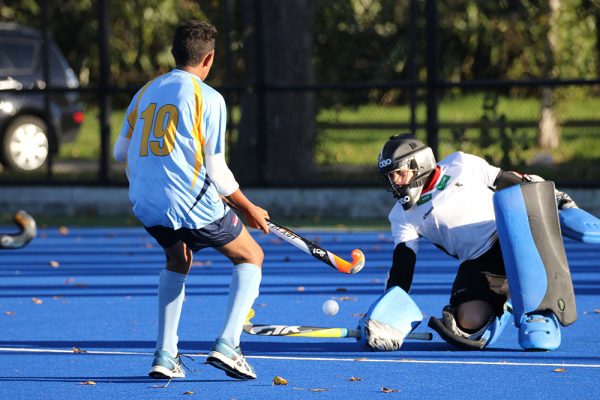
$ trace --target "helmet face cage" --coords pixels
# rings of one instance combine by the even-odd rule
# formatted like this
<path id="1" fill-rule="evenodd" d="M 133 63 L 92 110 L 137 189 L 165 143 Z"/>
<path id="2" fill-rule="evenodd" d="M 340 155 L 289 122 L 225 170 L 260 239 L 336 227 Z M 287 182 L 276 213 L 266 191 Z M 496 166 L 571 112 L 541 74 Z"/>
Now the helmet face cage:
<path id="1" fill-rule="evenodd" d="M 434 155 L 430 147 L 426 146 L 411 135 L 404 135 L 402 136 L 392 136 L 384 146 L 379 156 L 378 170 L 383 186 L 397 198 L 405 210 L 411 208 L 418 200 L 426 180 L 436 167 L 436 163 Z M 410 181 L 402 185 L 398 185 L 394 184 L 389 175 L 390 172 L 407 167 L 415 173 Z"/>

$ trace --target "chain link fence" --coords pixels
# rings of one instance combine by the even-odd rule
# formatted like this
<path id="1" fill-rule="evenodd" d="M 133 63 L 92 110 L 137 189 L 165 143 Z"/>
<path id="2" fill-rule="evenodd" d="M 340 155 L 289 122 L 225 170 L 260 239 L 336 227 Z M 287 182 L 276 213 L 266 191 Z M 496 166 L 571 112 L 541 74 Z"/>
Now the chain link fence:
<path id="1" fill-rule="evenodd" d="M 340 187 L 377 186 L 375 171 L 378 152 L 389 136 L 410 131 L 432 146 L 439 158 L 459 150 L 482 156 L 490 162 L 503 168 L 538 174 L 566 186 L 600 186 L 600 117 L 598 113 L 600 81 L 596 79 L 559 80 L 449 81 L 439 76 L 440 65 L 434 54 L 442 39 L 433 27 L 435 16 L 428 13 L 407 24 L 409 33 L 418 27 L 426 31 L 424 47 L 416 45 L 417 35 L 407 35 L 400 47 L 407 49 L 407 58 L 423 60 L 422 69 L 429 72 L 424 78 L 413 65 L 402 79 L 381 83 L 348 83 L 326 84 L 288 82 L 276 85 L 263 75 L 264 81 L 255 80 L 214 86 L 224 94 L 229 111 L 228 136 L 230 150 L 235 150 L 248 131 L 248 124 L 253 125 L 253 154 L 244 154 L 254 161 L 247 164 L 232 163 L 234 172 L 243 185 L 258 187 Z M 139 87 L 140 82 L 125 86 L 111 84 L 107 49 L 110 45 L 111 22 L 107 12 L 109 2 L 99 1 L 97 15 L 98 33 L 97 42 L 92 44 L 98 51 L 100 69 L 99 80 L 79 87 L 66 83 L 62 85 L 52 81 L 52 38 L 56 33 L 48 29 L 46 3 L 42 1 L 31 67 L 40 73 L 37 83 L 24 86 L 14 85 L 21 78 L 4 63 L 8 56 L 6 43 L 10 42 L 10 28 L 3 27 L 0 39 L 0 128 L 3 166 L 0 175 L 0 185 L 126 185 L 125 166 L 112 161 L 112 146 L 121 127 L 127 102 Z M 294 99 L 305 95 L 314 107 L 314 120 L 304 121 L 310 138 L 301 150 L 292 143 L 274 152 L 266 145 L 277 140 L 277 133 L 269 131 L 274 121 L 289 116 L 272 113 L 272 104 L 288 97 Z M 48 158 L 41 168 L 30 171 L 20 170 L 9 162 L 10 153 L 19 151 L 20 142 L 8 133 L 11 122 L 22 115 L 32 115 L 43 121 L 47 142 Z M 76 117 L 74 113 L 60 117 L 58 109 L 70 101 L 78 105 L 85 116 L 72 142 L 60 132 Z M 300 157 L 284 174 L 272 174 L 273 159 Z M 32 95 L 44 98 L 36 109 L 16 106 L 28 102 Z M 550 132 L 557 142 L 551 145 L 541 145 L 541 132 Z M 217 28 L 226 36 L 236 34 L 225 25 Z M 228 55 L 223 59 L 235 64 L 235 57 Z M 246 176 L 244 169 L 254 169 L 256 173 Z M 70 53 L 63 42 L 60 51 Z M 251 28 L 260 32 L 260 23 Z"/>

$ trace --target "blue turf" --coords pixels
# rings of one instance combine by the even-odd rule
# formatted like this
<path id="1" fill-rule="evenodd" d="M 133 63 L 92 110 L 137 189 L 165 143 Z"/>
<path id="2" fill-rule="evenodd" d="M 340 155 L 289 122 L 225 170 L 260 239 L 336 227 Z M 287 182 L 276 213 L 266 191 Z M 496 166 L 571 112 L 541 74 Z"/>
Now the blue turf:
<path id="1" fill-rule="evenodd" d="M 579 319 L 574 325 L 563 329 L 563 344 L 557 351 L 542 353 L 523 352 L 517 344 L 517 330 L 510 325 L 493 348 L 482 352 L 457 351 L 435 336 L 432 342 L 407 341 L 400 352 L 365 353 L 353 339 L 274 338 L 243 335 L 241 346 L 260 376 L 256 381 L 240 382 L 231 380 L 220 371 L 204 365 L 205 355 L 222 326 L 231 269 L 226 259 L 211 249 L 194 255 L 196 263 L 189 278 L 180 331 L 180 351 L 200 355 L 183 361 L 191 368 L 186 379 L 168 384 L 147 378 L 156 331 L 156 286 L 163 263 L 162 252 L 142 229 L 72 229 L 64 236 L 55 229 L 41 229 L 39 237 L 24 249 L 0 252 L 0 346 L 4 366 L 0 374 L 0 398 L 21 399 L 148 399 L 178 398 L 191 391 L 190 398 L 217 399 L 367 399 L 383 397 L 427 399 L 504 398 L 521 399 L 600 398 L 600 246 L 565 241 L 575 287 Z M 274 237 L 254 233 L 265 250 L 266 257 L 260 295 L 255 304 L 255 323 L 292 324 L 355 327 L 360 316 L 381 293 L 393 245 L 387 232 L 357 232 L 351 233 L 303 231 L 305 235 L 345 259 L 353 248 L 362 248 L 368 260 L 365 269 L 355 276 L 341 274 Z M 431 315 L 439 315 L 447 300 L 457 262 L 427 243 L 421 251 L 411 294 L 426 316 L 418 331 L 427 331 L 426 320 Z M 328 298 L 337 298 L 341 311 L 334 317 L 324 316 L 320 306 Z M 287 378 L 289 386 L 273 386 L 270 381 L 277 375 Z M 398 390 L 384 395 L 382 387 Z M 125 354 L 93 354 L 119 351 Z M 88 353 L 73 353 L 74 347 Z M 92 380 L 97 385 L 81 385 Z"/>

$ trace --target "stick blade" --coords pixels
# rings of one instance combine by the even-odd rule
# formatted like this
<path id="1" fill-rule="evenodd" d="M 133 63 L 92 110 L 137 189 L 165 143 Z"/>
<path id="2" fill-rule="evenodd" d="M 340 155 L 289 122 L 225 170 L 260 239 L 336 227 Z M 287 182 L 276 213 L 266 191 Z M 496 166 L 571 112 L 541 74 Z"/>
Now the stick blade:
<path id="1" fill-rule="evenodd" d="M 365 264 L 365 257 L 363 252 L 358 249 L 354 249 L 351 254 L 352 256 L 352 261 L 351 263 L 335 255 L 333 255 L 335 265 L 337 269 L 341 272 L 348 274 L 355 274 L 361 271 Z"/>

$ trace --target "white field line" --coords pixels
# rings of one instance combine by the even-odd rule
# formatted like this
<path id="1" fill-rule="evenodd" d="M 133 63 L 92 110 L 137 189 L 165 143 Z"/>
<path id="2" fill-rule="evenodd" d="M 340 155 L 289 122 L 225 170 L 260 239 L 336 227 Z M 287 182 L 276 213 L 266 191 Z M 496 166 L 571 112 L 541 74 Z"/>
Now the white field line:
<path id="1" fill-rule="evenodd" d="M 600 368 L 600 364 L 548 363 L 517 362 L 497 361 L 460 361 L 397 359 L 348 358 L 324 357 L 303 357 L 281 356 L 254 356 L 250 355 L 245 358 L 252 359 L 285 360 L 304 361 L 345 362 L 408 364 L 428 364 L 451 365 L 474 365 L 497 366 L 516 366 L 535 367 L 590 368 Z M 151 352 L 104 351 L 83 350 L 79 351 L 60 349 L 38 349 L 30 348 L 0 347 L 0 352 L 20 352 L 43 353 L 78 354 L 111 355 L 136 355 L 153 356 Z M 207 357 L 208 354 L 199 353 L 183 354 L 183 355 L 193 357 Z"/>

